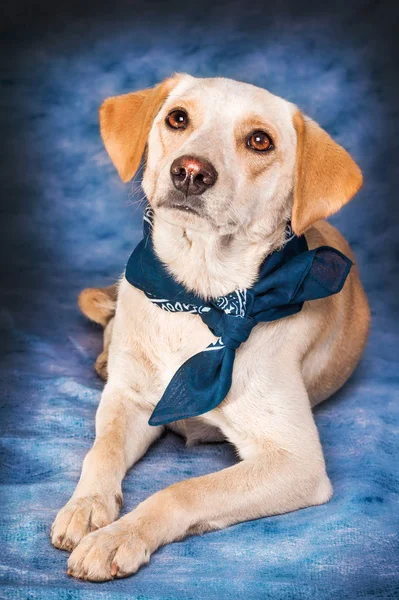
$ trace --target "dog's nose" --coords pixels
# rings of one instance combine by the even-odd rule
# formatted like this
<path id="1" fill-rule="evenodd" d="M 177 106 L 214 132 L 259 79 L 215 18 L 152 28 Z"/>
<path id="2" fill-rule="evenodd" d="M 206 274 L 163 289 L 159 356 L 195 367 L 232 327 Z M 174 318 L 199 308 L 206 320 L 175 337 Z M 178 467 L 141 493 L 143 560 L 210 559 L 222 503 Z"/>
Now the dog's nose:
<path id="1" fill-rule="evenodd" d="M 217 172 L 211 163 L 203 159 L 192 156 L 183 155 L 175 160 L 171 166 L 170 172 L 173 183 L 176 189 L 183 192 L 186 196 L 195 195 L 200 195 L 215 184 L 218 176 Z"/>

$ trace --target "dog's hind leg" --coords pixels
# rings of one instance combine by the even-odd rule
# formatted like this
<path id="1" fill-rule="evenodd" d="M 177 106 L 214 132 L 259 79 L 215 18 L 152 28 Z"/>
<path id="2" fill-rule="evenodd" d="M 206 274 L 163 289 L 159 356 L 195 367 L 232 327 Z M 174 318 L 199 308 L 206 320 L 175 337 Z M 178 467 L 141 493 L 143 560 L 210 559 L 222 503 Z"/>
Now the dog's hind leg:
<path id="1" fill-rule="evenodd" d="M 103 346 L 103 350 L 96 360 L 95 365 L 95 370 L 101 379 L 106 380 L 108 375 L 107 369 L 108 357 L 108 350 L 112 335 L 113 323 L 115 312 L 118 289 L 118 285 L 116 284 L 103 288 L 87 288 L 82 291 L 79 296 L 78 301 L 79 306 L 83 314 L 91 320 L 103 326 L 104 327 Z"/>
<path id="2" fill-rule="evenodd" d="M 108 355 L 109 347 L 112 337 L 112 333 L 114 321 L 114 318 L 111 319 L 105 327 L 103 337 L 103 350 L 100 355 L 96 359 L 94 367 L 96 372 L 100 378 L 106 381 L 108 377 Z"/>

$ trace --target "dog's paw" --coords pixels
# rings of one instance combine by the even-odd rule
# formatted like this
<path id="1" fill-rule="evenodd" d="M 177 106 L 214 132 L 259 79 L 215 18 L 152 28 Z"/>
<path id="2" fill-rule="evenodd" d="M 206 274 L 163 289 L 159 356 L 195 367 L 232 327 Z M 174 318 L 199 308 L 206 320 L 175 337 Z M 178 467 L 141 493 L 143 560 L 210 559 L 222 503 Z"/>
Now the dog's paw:
<path id="1" fill-rule="evenodd" d="M 131 524 L 123 523 L 123 519 L 98 531 L 91 533 L 82 540 L 72 553 L 68 561 L 68 574 L 77 578 L 99 582 L 127 576 L 133 574 L 144 564 L 148 563 L 150 558 L 150 550 L 148 545 Z"/>
<path id="2" fill-rule="evenodd" d="M 94 366 L 95 370 L 99 377 L 105 381 L 107 380 L 108 376 L 108 351 L 104 350 L 97 358 Z"/>
<path id="3" fill-rule="evenodd" d="M 92 531 L 94 531 L 111 523 L 118 517 L 119 511 L 121 504 L 121 498 L 118 494 L 108 500 L 97 495 L 73 499 L 73 497 L 58 513 L 51 529 L 51 540 L 53 545 L 60 549 L 71 551 L 78 545 L 82 538 Z"/>

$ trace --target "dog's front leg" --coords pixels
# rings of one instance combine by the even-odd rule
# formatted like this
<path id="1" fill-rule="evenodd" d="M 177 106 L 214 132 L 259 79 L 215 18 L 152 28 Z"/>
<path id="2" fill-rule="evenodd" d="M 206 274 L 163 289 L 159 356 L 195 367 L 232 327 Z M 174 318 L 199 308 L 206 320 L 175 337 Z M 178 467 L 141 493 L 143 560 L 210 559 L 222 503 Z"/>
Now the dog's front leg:
<path id="1" fill-rule="evenodd" d="M 130 390 L 116 387 L 111 381 L 105 386 L 96 417 L 96 437 L 94 445 L 85 458 L 80 479 L 74 493 L 69 501 L 58 514 L 52 526 L 51 535 L 53 546 L 70 551 L 76 546 L 85 535 L 110 523 L 117 518 L 122 502 L 121 483 L 126 472 L 146 451 L 149 446 L 161 433 L 163 427 L 149 427 L 148 420 L 151 410 L 142 403 L 142 398 Z"/>
<path id="2" fill-rule="evenodd" d="M 266 427 L 254 429 L 249 416 L 240 428 L 244 460 L 238 464 L 219 472 L 177 483 L 157 493 L 138 506 L 135 510 L 114 523 L 85 537 L 69 558 L 69 573 L 76 577 L 100 581 L 135 573 L 140 566 L 149 561 L 150 556 L 159 546 L 182 538 L 188 534 L 222 528 L 238 522 L 286 512 L 326 502 L 332 494 L 331 485 L 326 474 L 322 452 L 306 393 L 303 388 L 303 404 L 298 399 L 291 415 L 288 405 L 281 414 L 270 414 Z M 260 421 L 263 416 L 253 412 L 252 419 Z M 285 431 L 281 431 L 280 420 L 285 422 Z M 299 387 L 294 385 L 292 393 L 297 395 Z"/>

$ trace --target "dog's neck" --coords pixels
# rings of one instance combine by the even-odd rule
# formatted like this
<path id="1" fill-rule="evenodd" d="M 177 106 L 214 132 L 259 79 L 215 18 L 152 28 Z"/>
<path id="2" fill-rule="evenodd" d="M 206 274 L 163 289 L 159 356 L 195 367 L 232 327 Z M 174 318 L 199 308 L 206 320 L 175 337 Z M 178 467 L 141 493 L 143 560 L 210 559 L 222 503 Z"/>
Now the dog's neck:
<path id="1" fill-rule="evenodd" d="M 283 244 L 285 237 L 285 222 L 276 228 L 272 235 L 264 237 L 257 235 L 250 237 L 242 232 L 230 235 L 221 235 L 210 232 L 202 232 L 169 224 L 155 216 L 153 224 L 153 239 L 156 252 L 174 278 L 181 283 L 189 290 L 194 292 L 204 298 L 213 298 L 224 295 L 238 289 L 250 288 L 256 279 L 260 265 L 268 254 Z"/>

